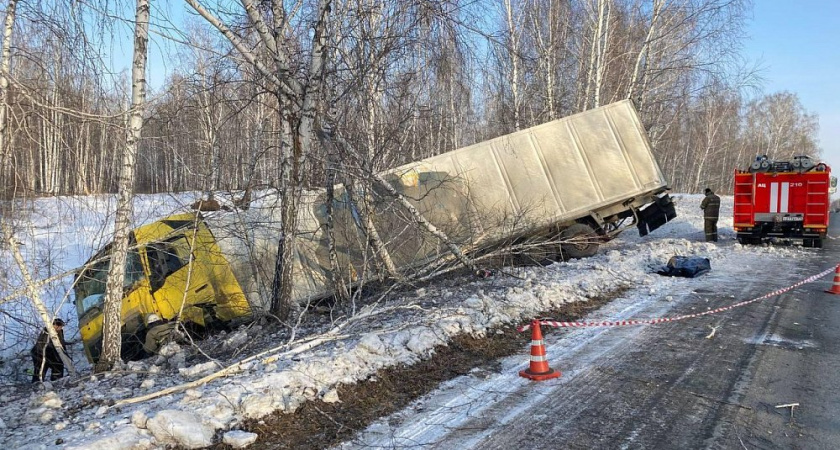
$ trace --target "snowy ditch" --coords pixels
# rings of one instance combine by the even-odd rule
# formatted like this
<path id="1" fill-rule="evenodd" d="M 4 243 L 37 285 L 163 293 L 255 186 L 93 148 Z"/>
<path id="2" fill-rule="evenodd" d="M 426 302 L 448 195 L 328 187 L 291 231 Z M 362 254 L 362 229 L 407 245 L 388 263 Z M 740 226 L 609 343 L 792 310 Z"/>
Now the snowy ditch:
<path id="1" fill-rule="evenodd" d="M 336 386 L 366 379 L 379 370 L 399 364 L 410 364 L 430 355 L 434 348 L 461 334 L 483 337 L 489 330 L 504 325 L 519 325 L 540 312 L 626 288 L 623 299 L 647 301 L 653 298 L 669 300 L 675 289 L 691 287 L 691 280 L 665 278 L 653 273 L 673 255 L 704 256 L 712 260 L 712 268 L 749 265 L 756 257 L 783 258 L 814 251 L 793 247 L 743 247 L 735 243 L 731 225 L 731 198 L 724 198 L 720 243 L 703 243 L 698 196 L 683 196 L 678 204 L 678 219 L 644 239 L 634 235 L 634 229 L 604 247 L 596 257 L 540 267 L 504 269 L 517 277 L 498 276 L 493 278 L 434 284 L 402 297 L 366 307 L 349 320 L 338 320 L 293 342 L 255 356 L 222 363 L 231 367 L 225 375 L 206 379 L 221 368 L 213 361 L 188 364 L 187 350 L 171 343 L 157 358 L 127 364 L 123 371 L 91 376 L 38 389 L 18 386 L 0 388 L 0 444 L 16 448 L 122 449 L 155 448 L 176 445 L 186 448 L 202 448 L 218 442 L 220 434 L 223 442 L 236 448 L 248 446 L 257 436 L 237 428 L 241 422 L 279 412 L 291 413 L 308 400 L 339 402 Z M 229 348 L 239 348 L 262 332 L 258 325 L 216 338 Z M 131 400 L 171 388 L 171 393 L 142 401 Z M 523 361 L 527 361 L 527 336 L 523 336 Z"/>

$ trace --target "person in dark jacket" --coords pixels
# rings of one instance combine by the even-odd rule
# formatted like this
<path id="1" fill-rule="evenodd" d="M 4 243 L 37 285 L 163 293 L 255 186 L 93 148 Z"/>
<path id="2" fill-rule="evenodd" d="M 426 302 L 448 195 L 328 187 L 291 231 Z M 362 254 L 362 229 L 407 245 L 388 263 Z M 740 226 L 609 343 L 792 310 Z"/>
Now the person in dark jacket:
<path id="1" fill-rule="evenodd" d="M 34 367 L 32 381 L 34 383 L 44 380 L 48 369 L 50 372 L 50 381 L 55 381 L 63 377 L 64 373 L 64 364 L 59 355 L 58 351 L 53 344 L 45 327 L 40 334 L 30 352 L 32 357 Z M 53 320 L 53 326 L 58 336 L 60 344 L 66 353 L 67 345 L 64 336 L 63 329 L 65 322 L 59 318 Z"/>
<path id="2" fill-rule="evenodd" d="M 705 240 L 708 242 L 718 242 L 717 223 L 719 218 L 720 204 L 720 197 L 714 194 L 714 192 L 709 188 L 705 188 L 705 197 L 702 201 L 700 207 L 704 212 L 704 226 Z"/>

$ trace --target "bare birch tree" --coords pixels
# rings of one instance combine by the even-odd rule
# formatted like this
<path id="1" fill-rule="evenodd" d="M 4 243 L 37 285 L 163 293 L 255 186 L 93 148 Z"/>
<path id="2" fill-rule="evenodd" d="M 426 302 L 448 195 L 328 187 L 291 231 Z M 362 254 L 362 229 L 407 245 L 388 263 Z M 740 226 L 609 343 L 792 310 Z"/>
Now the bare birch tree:
<path id="1" fill-rule="evenodd" d="M 315 137 L 316 103 L 321 101 L 327 25 L 331 10 L 332 0 L 319 0 L 313 12 L 312 26 L 314 30 L 308 62 L 298 52 L 290 15 L 286 5 L 278 0 L 270 2 L 270 10 L 262 8 L 253 0 L 241 0 L 250 26 L 270 60 L 273 68 L 263 64 L 257 54 L 245 45 L 245 41 L 220 19 L 195 0 L 185 0 L 189 5 L 227 38 L 242 56 L 254 66 L 270 83 L 269 87 L 276 97 L 278 105 L 278 113 L 281 121 L 279 133 L 280 163 L 280 183 L 282 234 L 279 238 L 278 254 L 271 305 L 271 312 L 285 321 L 292 309 L 292 257 L 294 253 L 298 201 L 302 182 L 304 158 L 309 154 Z M 296 70 L 299 66 L 307 69 Z"/>
<path id="2" fill-rule="evenodd" d="M 120 360 L 121 350 L 121 314 L 126 261 L 129 244 L 132 217 L 136 158 L 141 136 L 145 106 L 146 86 L 145 74 L 146 70 L 150 4 L 148 0 L 137 0 L 136 7 L 132 73 L 131 106 L 128 113 L 128 127 L 120 172 L 118 200 L 115 221 L 115 233 L 110 255 L 110 265 L 106 285 L 106 294 L 104 302 L 103 345 L 102 352 L 95 369 L 99 371 L 109 370 Z"/>
<path id="3" fill-rule="evenodd" d="M 48 333 L 49 338 L 63 363 L 67 367 L 69 372 L 72 376 L 76 376 L 76 369 L 66 352 L 53 326 L 53 318 L 50 314 L 37 289 L 35 280 L 32 277 L 27 267 L 24 259 L 20 251 L 9 220 L 2 222 L 2 231 L 5 237 L 5 240 L 11 251 L 14 259 L 23 277 L 24 284 L 26 288 L 29 300 L 35 308 Z"/>
<path id="4" fill-rule="evenodd" d="M 817 118 L 803 107 L 797 95 L 789 92 L 780 92 L 764 96 L 751 102 L 747 107 L 747 122 L 749 126 L 749 132 L 747 136 L 750 149 L 757 155 L 767 155 L 770 159 L 787 160 L 797 155 L 805 155 L 816 157 L 819 152 L 815 138 L 819 128 Z"/>
<path id="5" fill-rule="evenodd" d="M 568 3 L 561 0 L 549 0 L 543 1 L 533 0 L 532 7 L 528 12 L 531 31 L 534 35 L 534 41 L 535 51 L 538 59 L 539 77 L 542 84 L 538 87 L 542 93 L 544 107 L 547 121 L 557 119 L 561 113 L 561 105 L 560 101 L 566 88 L 564 80 L 571 78 L 564 70 L 562 66 L 564 56 L 563 47 L 568 45 L 571 15 L 571 7 Z"/>
<path id="6" fill-rule="evenodd" d="M 510 63 L 509 82 L 512 98 L 512 105 L 514 121 L 514 131 L 520 130 L 521 126 L 521 96 L 520 67 L 521 63 L 520 50 L 521 32 L 519 25 L 523 22 L 519 14 L 514 14 L 513 3 L 511 0 L 504 0 L 505 17 L 507 28 L 507 33 L 508 47 L 507 52 L 510 58 Z"/>
<path id="7" fill-rule="evenodd" d="M 2 51 L 0 54 L 0 196 L 6 193 L 2 192 L 9 188 L 9 174 L 12 173 L 12 167 L 9 163 L 10 147 L 8 135 L 8 98 L 9 80 L 11 64 L 11 49 L 16 13 L 17 0 L 9 0 L 7 6 L 4 23 L 3 34 Z"/>

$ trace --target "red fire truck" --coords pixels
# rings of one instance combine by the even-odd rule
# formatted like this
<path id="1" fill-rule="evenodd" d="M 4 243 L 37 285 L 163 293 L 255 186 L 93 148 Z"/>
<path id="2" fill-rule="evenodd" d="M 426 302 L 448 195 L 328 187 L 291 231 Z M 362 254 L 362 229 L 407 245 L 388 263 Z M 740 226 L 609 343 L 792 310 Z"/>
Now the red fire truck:
<path id="1" fill-rule="evenodd" d="M 769 238 L 801 239 L 804 247 L 822 247 L 829 224 L 830 194 L 835 193 L 837 181 L 831 174 L 831 168 L 826 163 L 815 163 L 807 156 L 794 157 L 793 161 L 772 161 L 763 156 L 756 159 L 746 171 L 736 170 L 734 182 L 734 226 L 740 244 L 759 244 Z"/>

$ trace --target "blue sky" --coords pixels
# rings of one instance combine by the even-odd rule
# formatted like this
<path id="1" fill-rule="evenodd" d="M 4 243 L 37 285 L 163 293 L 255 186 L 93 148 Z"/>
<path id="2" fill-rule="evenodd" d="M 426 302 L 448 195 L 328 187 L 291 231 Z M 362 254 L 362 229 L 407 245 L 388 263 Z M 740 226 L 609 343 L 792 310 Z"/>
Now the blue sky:
<path id="1" fill-rule="evenodd" d="M 819 143 L 823 151 L 823 160 L 829 164 L 836 173 L 840 173 L 840 0 L 755 0 L 753 19 L 747 23 L 748 38 L 745 43 L 744 57 L 761 62 L 761 75 L 764 79 L 764 93 L 787 91 L 797 94 L 806 111 L 818 114 L 820 125 Z"/>

